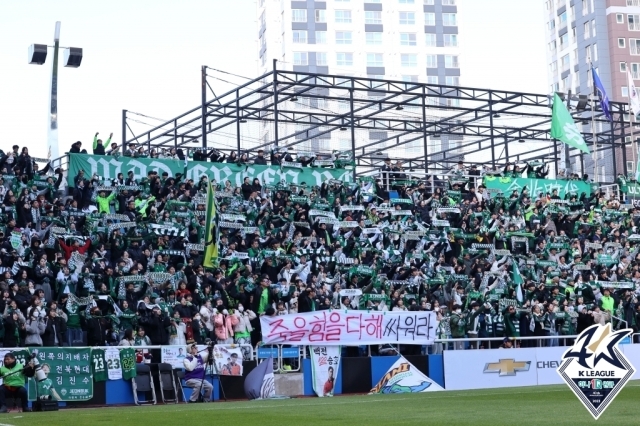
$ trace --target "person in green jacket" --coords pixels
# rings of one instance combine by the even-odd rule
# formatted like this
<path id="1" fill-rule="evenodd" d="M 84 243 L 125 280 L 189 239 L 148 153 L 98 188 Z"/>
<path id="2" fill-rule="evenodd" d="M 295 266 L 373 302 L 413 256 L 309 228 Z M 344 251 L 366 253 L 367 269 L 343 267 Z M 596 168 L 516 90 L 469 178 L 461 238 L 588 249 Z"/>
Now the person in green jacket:
<path id="1" fill-rule="evenodd" d="M 135 330 L 137 323 L 137 316 L 135 312 L 130 309 L 127 301 L 122 301 L 121 308 L 122 313 L 119 315 L 120 325 L 121 331 L 124 336 L 124 330 L 130 329 Z"/>
<path id="2" fill-rule="evenodd" d="M 520 314 L 515 311 L 515 306 L 509 306 L 503 310 L 504 319 L 503 317 L 505 333 L 506 338 L 507 337 L 515 338 L 520 337 L 519 324 Z"/>
<path id="3" fill-rule="evenodd" d="M 98 213 L 110 213 L 109 203 L 116 197 L 116 192 L 114 189 L 109 196 L 106 196 L 106 191 L 100 191 L 98 196 L 97 196 L 95 201 L 98 206 Z"/>
<path id="4" fill-rule="evenodd" d="M 28 407 L 28 398 L 27 391 L 25 387 L 26 377 L 32 377 L 35 371 L 31 362 L 26 366 L 18 363 L 14 354 L 10 352 L 4 355 L 4 363 L 0 370 L 0 375 L 3 379 L 3 383 L 0 387 L 0 413 L 6 413 L 7 409 L 5 402 L 6 395 L 10 395 L 14 398 L 19 398 L 22 403 L 22 408 L 23 412 L 30 411 Z"/>
<path id="5" fill-rule="evenodd" d="M 453 306 L 453 310 L 450 316 L 450 323 L 451 335 L 453 339 L 460 338 L 465 338 L 467 320 L 466 322 L 466 315 L 463 314 L 460 305 L 457 304 Z M 459 350 L 464 348 L 464 342 L 456 342 L 454 345 L 454 349 Z"/>

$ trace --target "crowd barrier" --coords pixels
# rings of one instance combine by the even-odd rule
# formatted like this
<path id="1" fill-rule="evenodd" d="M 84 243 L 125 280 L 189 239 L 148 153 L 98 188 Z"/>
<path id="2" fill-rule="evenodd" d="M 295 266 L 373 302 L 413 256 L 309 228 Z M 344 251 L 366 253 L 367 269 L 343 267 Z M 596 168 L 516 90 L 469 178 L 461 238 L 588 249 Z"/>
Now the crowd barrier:
<path id="1" fill-rule="evenodd" d="M 458 390 L 563 384 L 562 380 L 556 372 L 567 346 L 541 346 L 506 349 L 479 349 L 474 343 L 485 342 L 497 345 L 503 341 L 499 338 L 467 338 L 462 339 L 440 339 L 430 346 L 423 346 L 422 354 L 404 356 L 414 367 L 446 390 Z M 228 400 L 245 400 L 244 379 L 260 363 L 272 357 L 276 374 L 276 385 L 279 377 L 297 379 L 301 382 L 300 393 L 305 396 L 315 396 L 313 387 L 312 360 L 307 356 L 307 346 L 272 345 L 259 347 L 252 351 L 250 359 L 244 359 L 242 377 L 207 375 L 206 380 L 213 384 L 213 401 L 221 400 L 223 390 Z M 368 393 L 388 371 L 401 356 L 398 355 L 350 357 L 345 355 L 348 351 L 344 348 L 335 379 L 334 394 Z M 131 380 L 118 379 L 93 383 L 93 396 L 90 400 L 59 402 L 60 407 L 73 407 L 130 404 L 134 403 Z M 634 365 L 640 359 L 640 344 L 631 344 L 640 338 L 640 332 L 620 342 L 620 348 Z M 526 337 L 518 339 L 521 343 L 539 341 L 544 342 L 560 338 L 565 338 L 568 345 L 576 336 L 552 336 L 548 337 Z M 163 350 L 164 346 L 133 347 L 148 350 Z M 156 364 L 161 360 L 151 360 L 152 374 L 158 374 Z M 640 367 L 632 379 L 640 379 Z M 454 346 L 462 342 L 468 350 Z M 185 387 L 185 397 L 189 397 L 191 390 Z M 17 350 L 21 348 L 3 348 L 2 351 Z M 101 347 L 81 349 L 105 349 L 114 347 Z"/>

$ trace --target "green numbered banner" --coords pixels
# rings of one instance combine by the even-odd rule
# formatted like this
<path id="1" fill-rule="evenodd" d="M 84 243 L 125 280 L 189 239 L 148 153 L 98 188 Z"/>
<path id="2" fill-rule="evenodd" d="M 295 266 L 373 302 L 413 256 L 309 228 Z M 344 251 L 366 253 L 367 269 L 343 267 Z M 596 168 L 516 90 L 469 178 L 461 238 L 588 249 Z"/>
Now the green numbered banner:
<path id="1" fill-rule="evenodd" d="M 245 177 L 249 177 L 252 182 L 255 177 L 259 179 L 262 185 L 274 185 L 279 183 L 283 180 L 290 184 L 300 184 L 305 183 L 309 186 L 320 186 L 324 181 L 335 179 L 348 183 L 352 181 L 353 172 L 345 169 L 334 169 L 305 167 L 301 169 L 286 167 L 255 165 L 240 165 L 232 163 L 217 163 L 194 161 L 190 161 L 187 166 L 187 178 L 199 182 L 201 176 L 205 175 L 219 183 L 223 183 L 229 180 L 235 186 L 241 186 Z M 68 186 L 74 187 L 74 177 L 83 169 L 86 177 L 90 178 L 94 173 L 105 179 L 116 179 L 120 172 L 126 177 L 129 171 L 133 171 L 135 178 L 139 180 L 147 177 L 147 172 L 156 171 L 160 175 L 165 172 L 174 177 L 177 173 L 184 173 L 185 161 L 179 160 L 105 156 L 81 154 L 69 154 Z"/>
<path id="2" fill-rule="evenodd" d="M 545 179 L 523 178 L 500 177 L 494 176 L 484 176 L 483 183 L 487 189 L 494 189 L 501 190 L 504 196 L 508 198 L 514 190 L 520 191 L 526 186 L 528 192 L 532 198 L 537 198 L 539 193 L 548 194 L 553 194 L 553 190 L 558 190 L 557 195 L 564 200 L 565 195 L 573 193 L 579 197 L 584 192 L 588 198 L 591 193 L 591 187 L 589 183 L 577 180 L 561 180 Z"/>
<path id="3" fill-rule="evenodd" d="M 28 383 L 28 395 L 30 401 L 39 398 L 48 397 L 52 400 L 65 401 L 83 401 L 90 400 L 93 396 L 93 383 L 90 360 L 90 349 L 60 348 L 29 348 L 31 353 L 36 353 L 39 363 L 47 378 L 43 381 L 37 383 L 32 377 Z"/>

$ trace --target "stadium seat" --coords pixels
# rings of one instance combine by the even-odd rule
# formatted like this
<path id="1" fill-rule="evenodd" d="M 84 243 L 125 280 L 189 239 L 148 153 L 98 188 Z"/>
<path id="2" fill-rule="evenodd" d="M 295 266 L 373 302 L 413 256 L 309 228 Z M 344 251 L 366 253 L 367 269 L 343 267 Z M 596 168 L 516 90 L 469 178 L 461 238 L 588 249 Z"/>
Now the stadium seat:
<path id="1" fill-rule="evenodd" d="M 176 379 L 173 368 L 170 364 L 164 363 L 160 363 L 158 366 L 159 372 L 160 388 L 162 400 L 163 403 L 171 402 L 178 403 L 178 393 L 175 385 Z M 174 397 L 169 398 L 165 395 L 165 391 L 172 393 Z"/>

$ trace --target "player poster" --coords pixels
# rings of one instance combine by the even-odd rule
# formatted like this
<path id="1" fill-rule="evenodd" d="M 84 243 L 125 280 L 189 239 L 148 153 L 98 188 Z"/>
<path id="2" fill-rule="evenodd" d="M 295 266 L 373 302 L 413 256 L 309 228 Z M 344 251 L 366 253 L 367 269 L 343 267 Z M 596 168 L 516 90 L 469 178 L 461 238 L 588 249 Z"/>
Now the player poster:
<path id="1" fill-rule="evenodd" d="M 333 396 L 334 391 L 335 379 L 337 376 L 340 363 L 341 353 L 341 348 L 338 346 L 314 346 L 310 348 L 312 368 L 312 382 L 315 393 L 320 397 L 329 396 Z"/>

